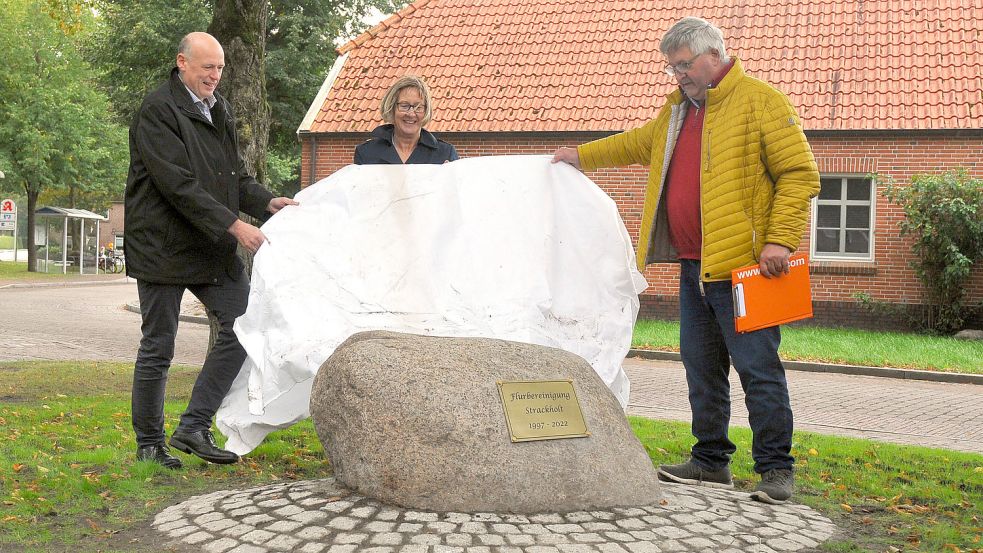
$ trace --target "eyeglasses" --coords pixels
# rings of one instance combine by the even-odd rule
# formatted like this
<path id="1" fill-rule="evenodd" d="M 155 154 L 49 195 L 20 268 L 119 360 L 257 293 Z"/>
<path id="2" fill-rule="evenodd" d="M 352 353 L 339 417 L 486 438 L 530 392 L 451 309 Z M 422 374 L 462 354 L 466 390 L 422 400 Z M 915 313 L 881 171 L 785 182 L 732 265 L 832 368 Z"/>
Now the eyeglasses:
<path id="1" fill-rule="evenodd" d="M 425 112 L 426 108 L 425 104 L 420 103 L 418 104 L 412 104 L 403 102 L 399 102 L 396 106 L 399 112 L 406 113 L 413 113 L 411 112 L 421 113 Z"/>
<path id="2" fill-rule="evenodd" d="M 704 52 L 695 56 L 688 60 L 680 62 L 676 64 L 667 64 L 664 70 L 668 75 L 673 76 L 688 73 L 693 67 L 695 60 L 705 53 Z"/>

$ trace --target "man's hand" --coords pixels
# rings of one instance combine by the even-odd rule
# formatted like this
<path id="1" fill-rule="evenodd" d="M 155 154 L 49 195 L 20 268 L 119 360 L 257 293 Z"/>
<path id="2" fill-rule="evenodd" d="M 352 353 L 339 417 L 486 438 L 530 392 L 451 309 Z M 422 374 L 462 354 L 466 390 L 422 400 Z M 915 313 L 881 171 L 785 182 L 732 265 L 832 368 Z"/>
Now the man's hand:
<path id="1" fill-rule="evenodd" d="M 267 239 L 260 229 L 252 225 L 238 219 L 228 228 L 228 232 L 233 235 L 242 246 L 251 253 L 255 254 Z"/>
<path id="2" fill-rule="evenodd" d="M 299 205 L 299 203 L 294 200 L 290 198 L 284 197 L 276 197 L 271 199 L 267 207 L 267 211 L 274 214 L 284 207 L 288 205 Z"/>
<path id="3" fill-rule="evenodd" d="M 581 170 L 581 166 L 578 152 L 576 148 L 559 148 L 555 153 L 551 161 L 552 163 L 565 162 L 573 166 L 579 170 Z"/>
<path id="4" fill-rule="evenodd" d="M 767 278 L 776 277 L 789 273 L 790 269 L 789 264 L 789 257 L 791 252 L 787 247 L 777 244 L 767 243 L 762 250 L 759 261 L 759 266 L 761 274 Z"/>

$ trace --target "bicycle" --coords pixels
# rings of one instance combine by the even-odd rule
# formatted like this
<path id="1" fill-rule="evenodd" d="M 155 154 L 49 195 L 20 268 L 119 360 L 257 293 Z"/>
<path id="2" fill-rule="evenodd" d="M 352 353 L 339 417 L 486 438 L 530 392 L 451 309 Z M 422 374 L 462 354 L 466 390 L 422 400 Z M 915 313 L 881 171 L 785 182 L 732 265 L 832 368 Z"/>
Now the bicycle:
<path id="1" fill-rule="evenodd" d="M 114 253 L 108 253 L 99 257 L 98 266 L 104 273 L 114 273 L 112 274 L 121 273 L 125 268 L 125 262 L 121 256 Z"/>

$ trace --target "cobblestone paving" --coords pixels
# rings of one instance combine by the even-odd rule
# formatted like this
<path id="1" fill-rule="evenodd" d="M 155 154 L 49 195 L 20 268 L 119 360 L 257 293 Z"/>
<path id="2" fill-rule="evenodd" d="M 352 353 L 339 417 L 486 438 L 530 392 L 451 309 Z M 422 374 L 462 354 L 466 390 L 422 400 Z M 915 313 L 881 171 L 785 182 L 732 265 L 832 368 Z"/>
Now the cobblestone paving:
<path id="1" fill-rule="evenodd" d="M 813 550 L 837 531 L 831 521 L 806 506 L 791 504 L 775 506 L 752 502 L 745 493 L 686 486 L 663 485 L 664 499 L 650 506 L 558 514 L 523 515 L 483 513 L 442 513 L 395 508 L 345 490 L 329 479 L 270 485 L 241 491 L 222 491 L 196 497 L 161 511 L 152 526 L 170 540 L 173 547 L 216 553 L 252 553 L 291 551 L 308 553 L 365 551 L 374 553 L 401 552 L 464 552 L 585 553 L 594 552 L 667 553 L 671 552 L 770 553 Z"/>

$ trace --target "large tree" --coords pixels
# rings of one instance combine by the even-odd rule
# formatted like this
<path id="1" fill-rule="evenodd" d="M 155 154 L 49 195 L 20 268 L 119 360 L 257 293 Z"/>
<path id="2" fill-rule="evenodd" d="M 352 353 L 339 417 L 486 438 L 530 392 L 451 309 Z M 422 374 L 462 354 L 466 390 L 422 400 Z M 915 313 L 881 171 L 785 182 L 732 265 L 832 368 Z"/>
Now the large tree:
<path id="1" fill-rule="evenodd" d="M 76 23 L 60 16 L 50 3 L 33 0 L 5 0 L 4 17 L 0 18 L 0 50 L 5 53 L 6 66 L 0 76 L 0 157 L 6 160 L 5 177 L 0 186 L 21 188 L 27 201 L 28 270 L 36 270 L 36 250 L 33 230 L 38 199 L 44 190 L 76 188 L 121 190 L 126 168 L 118 151 L 125 149 L 125 138 L 121 128 L 105 118 L 109 105 L 107 99 L 95 86 L 92 72 L 83 60 L 71 35 L 77 28 Z"/>
<path id="2" fill-rule="evenodd" d="M 211 29 L 226 49 L 227 69 L 219 90 L 230 99 L 251 97 L 248 107 L 235 106 L 240 133 L 245 137 L 246 159 L 269 187 L 281 192 L 299 190 L 300 149 L 295 132 L 336 57 L 335 42 L 339 37 L 351 36 L 365 28 L 364 16 L 374 8 L 386 14 L 405 4 L 405 0 L 205 0 L 91 0 L 98 5 L 100 25 L 89 43 L 88 57 L 103 73 L 102 80 L 120 120 L 128 123 L 147 92 L 164 78 L 173 65 L 177 40 L 190 31 Z M 265 91 L 267 107 L 260 107 L 257 85 Z M 268 143 L 269 169 L 262 153 Z M 262 60 L 262 70 L 252 63 Z M 240 92 L 239 87 L 251 88 L 248 92 Z"/>
<path id="3" fill-rule="evenodd" d="M 246 163 L 247 168 L 261 183 L 266 181 L 266 154 L 270 123 L 269 108 L 266 98 L 265 56 L 267 23 L 269 15 L 269 3 L 265 0 L 215 0 L 214 14 L 207 31 L 217 38 L 224 47 L 226 66 L 221 83 L 222 88 L 232 107 L 232 113 L 236 114 L 241 153 Z"/>

